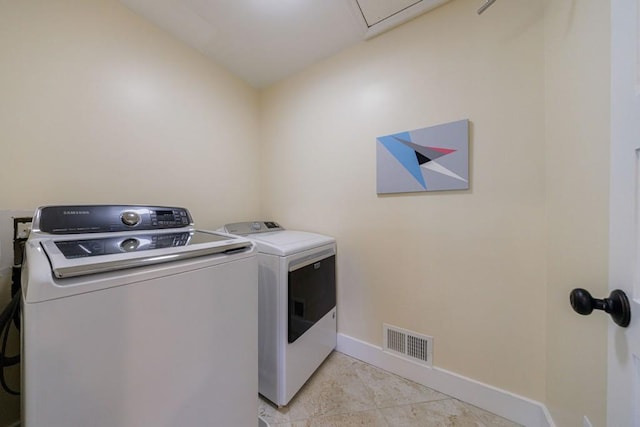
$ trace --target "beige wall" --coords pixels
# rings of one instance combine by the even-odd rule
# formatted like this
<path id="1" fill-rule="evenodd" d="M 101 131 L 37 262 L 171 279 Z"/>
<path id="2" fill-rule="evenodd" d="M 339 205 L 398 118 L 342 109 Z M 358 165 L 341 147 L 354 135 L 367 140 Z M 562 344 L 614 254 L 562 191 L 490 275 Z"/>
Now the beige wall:
<path id="1" fill-rule="evenodd" d="M 189 207 L 198 225 L 207 228 L 216 227 L 226 222 L 257 217 L 259 213 L 258 188 L 259 159 L 256 153 L 259 142 L 257 124 L 258 93 L 237 78 L 134 14 L 116 0 L 46 0 L 0 1 L 0 209 L 32 209 L 42 204 L 115 203 L 169 204 Z M 18 401 L 0 392 L 0 426 L 17 419 Z M 4 307 L 8 293 L 8 268 L 0 271 L 0 307 Z M 11 221 L 3 214 L 2 236 L 11 236 Z M 11 253 L 3 253 L 1 265 L 11 265 Z"/>
<path id="2" fill-rule="evenodd" d="M 32 209 L 43 203 L 158 203 L 189 206 L 199 226 L 213 227 L 228 221 L 254 217 L 258 214 L 257 93 L 237 78 L 136 15 L 117 1 L 110 0 L 0 1 L 0 142 L 3 146 L 0 161 L 0 207 Z"/>
<path id="3" fill-rule="evenodd" d="M 606 426 L 606 350 L 608 317 L 599 312 L 585 318 L 568 310 L 568 296 L 572 288 L 583 287 L 600 299 L 608 294 L 608 222 L 610 78 L 610 2 L 598 0 L 580 1 L 548 0 L 545 9 L 545 70 L 546 92 L 545 110 L 546 126 L 548 229 L 548 282 L 547 307 L 548 317 L 547 404 L 558 426 L 582 426 L 582 416 L 587 415 L 594 426 Z"/>
<path id="4" fill-rule="evenodd" d="M 0 1 L 0 209 L 32 209 L 46 203 L 164 203 L 190 206 L 198 224 L 210 228 L 228 221 L 262 217 L 280 220 L 286 227 L 308 229 L 337 236 L 339 244 L 339 331 L 380 346 L 383 322 L 435 336 L 434 365 L 549 404 L 558 426 L 578 426 L 587 414 L 595 426 L 605 424 L 606 317 L 579 317 L 568 310 L 568 290 L 583 285 L 600 297 L 607 293 L 608 101 L 608 3 L 595 0 L 514 0 L 499 2 L 479 18 L 474 0 L 455 0 L 395 30 L 358 45 L 259 94 L 234 77 L 111 0 Z M 471 190 L 460 192 L 379 196 L 375 194 L 375 137 L 465 118 L 471 121 Z M 16 405 L 0 399 L 0 426 L 17 413 Z"/>
<path id="5" fill-rule="evenodd" d="M 544 34 L 542 1 L 518 0 L 500 2 L 478 18 L 476 0 L 455 0 L 405 25 L 344 52 L 263 92 L 262 111 L 264 182 L 263 213 L 287 227 L 309 229 L 338 237 L 339 332 L 381 346 L 383 321 L 435 337 L 434 365 L 543 402 L 545 396 L 546 254 L 545 225 Z M 375 184 L 375 137 L 466 118 L 471 120 L 471 187 L 470 191 L 377 196 Z"/>

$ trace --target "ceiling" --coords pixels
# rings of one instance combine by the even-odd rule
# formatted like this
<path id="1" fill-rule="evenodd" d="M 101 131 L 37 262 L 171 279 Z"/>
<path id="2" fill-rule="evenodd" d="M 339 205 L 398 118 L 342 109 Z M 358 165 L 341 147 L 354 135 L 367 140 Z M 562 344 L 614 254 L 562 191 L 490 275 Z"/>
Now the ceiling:
<path id="1" fill-rule="evenodd" d="M 179 39 L 202 52 L 256 88 L 265 87 L 291 75 L 322 59 L 330 56 L 351 45 L 388 30 L 449 0 L 119 0 L 133 11 L 171 33 Z"/>

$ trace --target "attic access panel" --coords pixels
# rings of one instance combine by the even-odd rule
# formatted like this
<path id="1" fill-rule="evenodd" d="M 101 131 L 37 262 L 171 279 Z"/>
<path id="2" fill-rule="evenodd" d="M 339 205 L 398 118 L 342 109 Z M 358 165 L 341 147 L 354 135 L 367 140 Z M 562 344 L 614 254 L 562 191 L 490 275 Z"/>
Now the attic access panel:
<path id="1" fill-rule="evenodd" d="M 395 14 L 400 12 L 416 4 L 421 2 L 421 0 L 357 0 L 368 27 L 370 27 Z"/>
<path id="2" fill-rule="evenodd" d="M 445 3 L 450 0 L 353 0 L 358 11 L 362 17 L 367 28 L 365 38 L 367 39 L 393 28 L 411 19 L 429 11 Z"/>

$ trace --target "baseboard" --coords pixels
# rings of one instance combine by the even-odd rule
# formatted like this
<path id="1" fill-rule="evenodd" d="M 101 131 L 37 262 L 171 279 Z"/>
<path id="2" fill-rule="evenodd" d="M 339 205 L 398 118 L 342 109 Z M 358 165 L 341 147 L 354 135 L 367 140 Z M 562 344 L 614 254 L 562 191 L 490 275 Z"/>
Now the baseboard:
<path id="1" fill-rule="evenodd" d="M 337 349 L 340 352 L 433 389 L 481 408 L 527 427 L 556 427 L 546 407 L 541 403 L 477 381 L 437 367 L 426 367 L 383 351 L 382 348 L 343 334 L 338 334 Z"/>

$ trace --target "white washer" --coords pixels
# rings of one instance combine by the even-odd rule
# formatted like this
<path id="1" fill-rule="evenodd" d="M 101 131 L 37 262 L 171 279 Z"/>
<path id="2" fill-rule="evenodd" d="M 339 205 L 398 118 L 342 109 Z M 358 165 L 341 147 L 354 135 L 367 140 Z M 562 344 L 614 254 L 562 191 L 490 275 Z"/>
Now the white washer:
<path id="1" fill-rule="evenodd" d="M 223 230 L 229 233 L 247 237 L 257 245 L 259 270 L 259 392 L 278 406 L 286 406 L 336 346 L 337 334 L 336 303 L 336 276 L 335 272 L 336 248 L 335 238 L 309 232 L 286 230 L 273 221 L 226 224 Z"/>
<path id="2" fill-rule="evenodd" d="M 249 240 L 223 234 L 194 230 L 189 212 L 182 208 L 92 205 L 88 206 L 51 206 L 38 209 L 34 217 L 33 230 L 27 242 L 22 295 L 22 427 L 55 427 L 88 426 L 96 427 L 187 426 L 221 425 L 253 427 L 257 426 L 257 264 L 255 247 Z"/>

